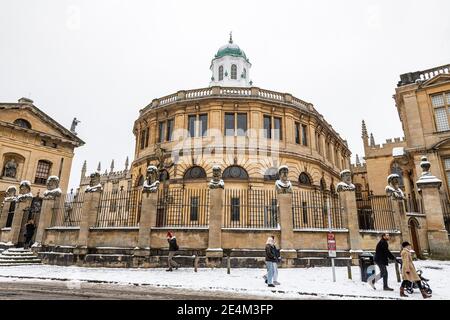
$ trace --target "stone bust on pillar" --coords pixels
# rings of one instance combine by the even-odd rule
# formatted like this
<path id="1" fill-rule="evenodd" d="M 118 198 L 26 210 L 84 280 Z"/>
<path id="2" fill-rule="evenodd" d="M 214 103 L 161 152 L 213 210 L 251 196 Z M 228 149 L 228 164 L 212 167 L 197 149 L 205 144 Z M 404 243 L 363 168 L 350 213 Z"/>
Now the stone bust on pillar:
<path id="1" fill-rule="evenodd" d="M 337 184 L 337 192 L 350 191 L 355 191 L 356 188 L 352 182 L 352 175 L 350 170 L 346 169 L 346 170 L 341 171 L 340 176 L 341 180 L 342 181 Z"/>
<path id="2" fill-rule="evenodd" d="M 99 172 L 95 172 L 90 175 L 89 187 L 86 188 L 85 192 L 89 193 L 92 192 L 102 191 L 102 186 L 100 182 L 100 174 Z"/>
<path id="3" fill-rule="evenodd" d="M 31 183 L 27 180 L 25 180 L 21 182 L 19 188 L 19 195 L 17 198 L 18 202 L 26 201 L 28 199 L 32 199 L 33 197 L 33 196 L 31 192 Z"/>
<path id="4" fill-rule="evenodd" d="M 17 199 L 17 195 L 16 197 L 17 192 L 17 188 L 14 186 L 9 186 L 6 190 L 5 201 L 16 201 Z"/>
<path id="5" fill-rule="evenodd" d="M 276 182 L 275 185 L 276 190 L 278 194 L 281 194 L 292 193 L 292 185 L 288 178 L 289 168 L 285 165 L 281 166 L 280 166 L 278 170 L 279 178 Z"/>
<path id="6" fill-rule="evenodd" d="M 57 176 L 49 176 L 47 180 L 47 189 L 44 193 L 44 199 L 55 199 L 56 197 L 60 197 L 62 193 L 62 191 L 59 187 L 60 180 L 59 179 Z"/>
<path id="7" fill-rule="evenodd" d="M 158 191 L 159 186 L 160 182 L 158 179 L 158 170 L 156 166 L 152 165 L 149 165 L 147 169 L 147 176 L 145 181 L 144 182 L 143 187 L 143 191 L 145 192 L 154 193 Z"/>
<path id="8" fill-rule="evenodd" d="M 209 189 L 217 189 L 219 188 L 224 189 L 224 182 L 221 178 L 222 174 L 221 167 L 218 165 L 214 165 L 212 171 L 213 169 L 213 177 L 209 183 Z"/>
<path id="9" fill-rule="evenodd" d="M 403 192 L 400 188 L 399 186 L 400 176 L 397 174 L 392 174 L 387 177 L 388 186 L 386 186 L 385 191 L 387 195 L 388 196 L 395 200 L 402 200 L 406 199 Z"/>

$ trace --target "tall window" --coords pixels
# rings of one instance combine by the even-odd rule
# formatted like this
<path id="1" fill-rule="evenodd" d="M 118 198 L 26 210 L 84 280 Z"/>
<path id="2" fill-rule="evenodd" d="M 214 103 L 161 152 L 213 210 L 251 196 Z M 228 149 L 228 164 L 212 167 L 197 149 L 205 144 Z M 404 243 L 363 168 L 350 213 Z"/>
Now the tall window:
<path id="1" fill-rule="evenodd" d="M 305 147 L 306 146 L 308 145 L 307 136 L 307 127 L 306 125 L 302 125 L 302 143 Z"/>
<path id="2" fill-rule="evenodd" d="M 173 119 L 169 119 L 167 122 L 167 126 L 166 139 L 168 141 L 172 141 L 173 129 L 174 121 Z"/>
<path id="3" fill-rule="evenodd" d="M 48 161 L 43 160 L 39 160 L 38 162 L 35 179 L 35 184 L 38 184 L 45 185 L 48 177 L 49 177 L 50 173 L 51 163 Z"/>
<path id="4" fill-rule="evenodd" d="M 223 80 L 223 66 L 220 66 L 219 69 L 219 81 L 222 80 Z"/>
<path id="5" fill-rule="evenodd" d="M 245 113 L 225 113 L 225 135 L 228 136 L 245 136 L 247 131 L 247 114 Z"/>
<path id="6" fill-rule="evenodd" d="M 326 147 L 327 145 L 326 150 L 326 156 L 328 160 L 331 160 L 331 147 L 330 142 L 327 142 Z"/>
<path id="7" fill-rule="evenodd" d="M 188 126 L 189 136 L 191 137 L 206 136 L 206 132 L 208 127 L 208 120 L 207 114 L 202 114 L 200 115 L 192 115 L 188 116 Z"/>
<path id="8" fill-rule="evenodd" d="M 450 186 L 450 158 L 446 158 L 445 160 L 444 158 L 444 166 L 446 173 L 447 181 L 449 188 Z"/>
<path id="9" fill-rule="evenodd" d="M 434 109 L 436 125 L 437 132 L 450 130 L 450 125 L 449 127 L 450 119 L 449 121 L 450 115 L 450 92 L 440 94 L 431 96 L 432 104 Z"/>
<path id="10" fill-rule="evenodd" d="M 196 221 L 198 220 L 199 204 L 199 198 L 198 196 L 194 196 L 190 198 L 190 220 L 192 221 Z"/>
<path id="11" fill-rule="evenodd" d="M 245 67 L 243 70 L 242 78 L 243 77 L 245 80 L 247 77 L 247 72 Z"/>
<path id="12" fill-rule="evenodd" d="M 164 141 L 164 136 L 165 126 L 165 122 L 159 122 L 159 141 L 160 143 Z"/>
<path id="13" fill-rule="evenodd" d="M 296 144 L 300 144 L 300 124 L 297 122 L 295 122 L 295 142 Z"/>
<path id="14" fill-rule="evenodd" d="M 282 119 L 277 117 L 273 117 L 273 120 L 271 116 L 263 116 L 264 137 L 268 139 L 274 138 L 274 139 L 278 140 L 282 140 Z M 273 122 L 273 127 L 272 125 Z"/>
<path id="15" fill-rule="evenodd" d="M 231 203 L 230 202 L 231 210 L 231 221 L 239 221 L 240 219 L 240 198 L 236 198 L 234 197 L 230 199 Z"/>
<path id="16" fill-rule="evenodd" d="M 146 128 L 141 130 L 140 141 L 140 149 L 144 149 L 144 148 L 148 147 L 149 137 L 149 128 Z"/>
<path id="17" fill-rule="evenodd" d="M 337 150 L 336 145 L 335 147 L 334 158 L 336 167 L 339 167 L 339 159 L 338 148 Z"/>
<path id="18" fill-rule="evenodd" d="M 168 120 L 159 122 L 158 137 L 159 144 L 165 141 L 171 141 L 173 137 L 173 132 L 174 122 L 173 118 Z"/>
<path id="19" fill-rule="evenodd" d="M 234 63 L 231 67 L 231 79 L 237 79 L 237 67 Z"/>
<path id="20" fill-rule="evenodd" d="M 323 155 L 322 146 L 321 136 L 319 132 L 316 132 L 316 149 L 320 155 Z"/>

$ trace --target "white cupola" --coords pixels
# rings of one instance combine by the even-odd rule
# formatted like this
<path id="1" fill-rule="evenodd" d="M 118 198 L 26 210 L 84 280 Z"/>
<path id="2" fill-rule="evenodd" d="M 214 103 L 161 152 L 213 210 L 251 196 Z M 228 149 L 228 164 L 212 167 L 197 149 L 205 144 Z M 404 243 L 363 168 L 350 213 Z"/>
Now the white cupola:
<path id="1" fill-rule="evenodd" d="M 219 48 L 217 53 L 211 63 L 210 69 L 212 74 L 210 86 L 246 87 L 250 87 L 252 83 L 249 72 L 251 67 L 251 64 L 246 56 L 244 51 L 239 48 L 239 46 L 233 43 L 232 34 L 230 33 L 229 43 Z"/>

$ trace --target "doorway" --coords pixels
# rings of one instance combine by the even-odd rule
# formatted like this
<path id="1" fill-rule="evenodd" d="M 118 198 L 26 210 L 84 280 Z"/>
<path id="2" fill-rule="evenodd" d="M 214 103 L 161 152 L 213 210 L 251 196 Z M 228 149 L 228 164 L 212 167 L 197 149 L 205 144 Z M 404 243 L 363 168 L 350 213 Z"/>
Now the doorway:
<path id="1" fill-rule="evenodd" d="M 418 258 L 422 259 L 422 256 L 420 246 L 419 238 L 418 234 L 419 224 L 416 219 L 410 219 L 409 222 L 409 227 L 411 236 L 412 244 L 412 245 L 417 257 Z"/>

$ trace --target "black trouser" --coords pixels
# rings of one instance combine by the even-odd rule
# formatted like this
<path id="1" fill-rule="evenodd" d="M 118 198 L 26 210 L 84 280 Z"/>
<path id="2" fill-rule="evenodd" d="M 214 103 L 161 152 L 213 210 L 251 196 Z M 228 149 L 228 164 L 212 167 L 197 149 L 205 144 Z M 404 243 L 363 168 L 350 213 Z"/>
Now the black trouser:
<path id="1" fill-rule="evenodd" d="M 407 280 L 403 280 L 400 287 L 405 288 L 411 285 L 411 281 Z M 415 282 L 421 291 L 423 288 L 421 282 L 422 281 L 415 281 Z"/>
<path id="2" fill-rule="evenodd" d="M 388 287 L 388 275 L 387 266 L 383 264 L 377 264 L 380 270 L 380 273 L 377 275 L 376 276 L 374 282 L 378 281 L 381 278 L 383 278 L 383 287 L 386 288 Z"/>
<path id="3" fill-rule="evenodd" d="M 30 245 L 32 240 L 32 236 L 26 236 L 25 238 L 25 242 L 24 246 L 25 248 L 29 248 Z"/>

